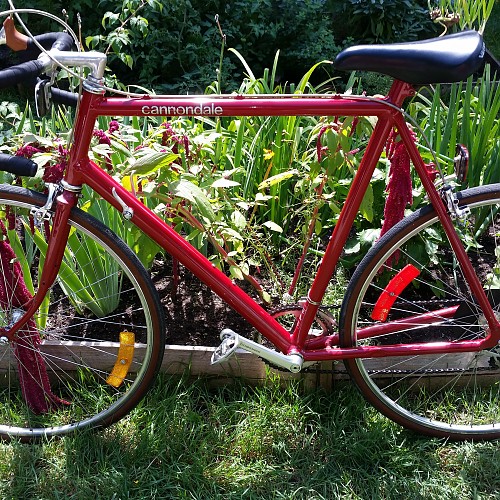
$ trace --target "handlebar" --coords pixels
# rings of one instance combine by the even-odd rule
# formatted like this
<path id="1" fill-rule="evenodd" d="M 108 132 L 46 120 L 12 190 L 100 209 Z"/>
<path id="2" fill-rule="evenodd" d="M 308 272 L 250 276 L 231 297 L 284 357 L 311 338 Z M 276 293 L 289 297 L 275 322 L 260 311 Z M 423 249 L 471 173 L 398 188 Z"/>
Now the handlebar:
<path id="1" fill-rule="evenodd" d="M 15 28 L 11 18 L 7 18 L 4 23 L 7 45 L 12 49 L 16 51 L 23 51 L 31 60 L 10 67 L 0 71 L 0 89 L 11 87 L 23 82 L 34 80 L 44 72 L 45 68 L 45 64 L 40 60 L 35 58 L 41 53 L 35 41 L 18 32 Z M 36 36 L 35 39 L 43 48 L 48 50 L 69 51 L 73 46 L 73 39 L 69 34 L 62 32 L 56 32 Z"/>
<path id="2" fill-rule="evenodd" d="M 23 157 L 17 156 L 13 156 L 6 154 L 0 153 L 0 171 L 3 171 L 11 173 L 17 176 L 22 176 L 31 177 L 35 176 L 38 168 L 37 164 L 33 161 L 29 159 Z"/>
<path id="3" fill-rule="evenodd" d="M 73 92 L 61 89 L 55 87 L 51 87 L 50 92 L 51 99 L 55 102 L 61 104 L 73 107 L 76 107 L 78 100 L 78 93 Z"/>
<path id="4" fill-rule="evenodd" d="M 16 65 L 0 70 L 0 89 L 11 87 L 21 83 L 32 82 L 34 86 L 39 76 L 47 71 L 47 62 L 37 57 L 42 53 L 37 43 L 46 50 L 61 51 L 69 51 L 74 47 L 73 38 L 65 32 L 58 32 L 42 34 L 34 37 L 34 40 L 23 35 L 15 29 L 13 19 L 7 18 L 4 23 L 4 27 L 7 45 L 13 50 L 22 54 L 26 61 Z M 32 177 L 36 175 L 38 165 L 33 161 L 27 158 L 0 153 L 0 171 L 8 172 L 18 176 Z M 54 101 L 74 106 L 77 104 L 78 95 L 73 93 L 56 88 L 51 88 L 51 96 Z"/>

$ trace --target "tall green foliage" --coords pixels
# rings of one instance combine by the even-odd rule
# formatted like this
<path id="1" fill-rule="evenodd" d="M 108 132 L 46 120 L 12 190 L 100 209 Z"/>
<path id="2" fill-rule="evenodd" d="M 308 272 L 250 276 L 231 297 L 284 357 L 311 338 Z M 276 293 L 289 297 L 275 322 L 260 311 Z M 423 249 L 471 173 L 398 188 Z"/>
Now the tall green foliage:
<path id="1" fill-rule="evenodd" d="M 451 27 L 458 27 L 459 30 L 470 29 L 475 29 L 483 34 L 487 22 L 492 13 L 496 0 L 429 0 L 429 10 L 434 21 L 444 27 L 446 32 Z"/>
<path id="2" fill-rule="evenodd" d="M 351 29 L 351 35 L 356 39 L 372 43 L 387 43 L 406 40 L 416 40 L 432 30 L 431 22 L 426 7 L 422 1 L 414 0 L 348 0 L 345 4 L 346 23 Z"/>
<path id="3" fill-rule="evenodd" d="M 220 53 L 220 35 L 214 19 L 217 14 L 227 39 L 227 46 L 242 52 L 259 75 L 278 48 L 282 55 L 280 80 L 285 81 L 296 81 L 315 63 L 325 58 L 332 59 L 339 50 L 340 43 L 336 38 L 335 25 L 342 26 L 342 19 L 335 16 L 341 0 L 334 0 L 335 9 L 325 0 L 281 0 L 277 3 L 266 0 L 224 2 L 220 0 L 180 0 L 165 2 L 154 0 L 101 0 L 97 3 L 86 0 L 71 2 L 37 0 L 31 2 L 31 6 L 58 14 L 64 9 L 68 12 L 70 23 L 76 27 L 76 14 L 81 13 L 83 39 L 93 48 L 109 52 L 112 70 L 123 83 L 153 85 L 160 91 L 166 93 L 203 92 L 206 86 L 217 79 Z M 222 79 L 224 92 L 236 89 L 243 78 L 241 67 L 233 56 L 225 53 Z M 47 21 L 31 15 L 29 20 L 36 33 L 49 28 Z"/>
<path id="4" fill-rule="evenodd" d="M 467 147 L 470 154 L 470 164 L 468 178 L 468 185 L 473 186 L 500 181 L 500 175 L 497 166 L 500 143 L 499 135 L 500 87 L 491 73 L 490 65 L 486 65 L 482 77 L 476 80 L 472 75 L 466 82 L 457 83 L 450 86 L 438 86 L 430 99 L 423 91 L 412 106 L 412 112 L 423 128 L 430 145 L 448 165 L 448 172 L 452 172 L 451 161 L 455 154 L 456 143 L 462 143 Z"/>

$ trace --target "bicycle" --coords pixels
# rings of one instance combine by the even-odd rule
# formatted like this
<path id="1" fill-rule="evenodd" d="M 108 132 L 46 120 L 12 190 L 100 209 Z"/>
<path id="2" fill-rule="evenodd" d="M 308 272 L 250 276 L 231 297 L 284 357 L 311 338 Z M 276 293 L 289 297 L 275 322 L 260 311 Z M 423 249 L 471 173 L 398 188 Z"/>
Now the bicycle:
<path id="1" fill-rule="evenodd" d="M 47 34 L 36 41 L 11 29 L 6 42 L 12 47 L 39 51 L 38 58 L 0 72 L 1 88 L 66 66 L 90 68 L 90 73 L 83 81 L 70 155 L 63 181 L 50 187 L 47 195 L 10 185 L 0 186 L 0 201 L 6 250 L 1 249 L 0 314 L 2 398 L 0 436 L 25 440 L 66 435 L 78 429 L 105 427 L 119 420 L 136 406 L 151 386 L 161 363 L 166 332 L 163 310 L 149 275 L 131 249 L 106 226 L 76 206 L 83 186 L 92 190 L 207 285 L 267 339 L 267 344 L 258 343 L 225 329 L 212 362 L 223 362 L 240 349 L 253 352 L 268 362 L 294 373 L 322 361 L 344 361 L 349 374 L 369 402 L 385 415 L 407 428 L 429 435 L 454 439 L 494 439 L 500 437 L 499 373 L 500 305 L 495 279 L 500 255 L 495 244 L 500 225 L 500 184 L 456 191 L 452 184 L 435 182 L 414 142 L 401 105 L 419 84 L 461 81 L 480 68 L 486 52 L 481 36 L 473 31 L 407 44 L 351 47 L 336 58 L 337 69 L 377 71 L 394 78 L 388 95 L 380 98 L 336 94 L 273 96 L 162 96 L 106 97 L 102 82 L 107 57 L 98 52 L 72 52 L 73 39 L 66 33 Z M 96 118 L 100 116 L 153 116 L 253 116 L 373 116 L 378 120 L 306 299 L 286 310 L 293 324 L 287 325 L 246 293 L 137 198 L 89 159 L 88 151 Z M 341 308 L 338 327 L 321 303 L 387 139 L 396 128 L 426 192 L 430 204 L 402 220 L 378 240 L 352 274 Z M 38 166 L 30 159 L 1 155 L 0 169 L 18 176 L 34 176 Z M 93 289 L 105 286 L 113 303 L 107 310 L 99 310 L 92 302 Z M 108 265 L 106 283 L 84 282 L 91 268 Z M 429 261 L 418 252 L 427 240 L 435 246 L 434 259 Z M 467 159 L 463 149 L 454 163 L 461 176 Z M 52 98 L 76 99 L 53 89 Z M 74 265 L 86 273 L 73 273 Z M 420 302 L 422 293 L 430 298 Z"/>

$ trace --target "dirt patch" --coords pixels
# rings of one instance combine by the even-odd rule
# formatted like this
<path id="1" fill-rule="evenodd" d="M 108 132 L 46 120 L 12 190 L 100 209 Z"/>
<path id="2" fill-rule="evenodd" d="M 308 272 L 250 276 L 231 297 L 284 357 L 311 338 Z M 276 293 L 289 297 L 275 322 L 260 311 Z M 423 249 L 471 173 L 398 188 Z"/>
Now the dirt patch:
<path id="1" fill-rule="evenodd" d="M 238 314 L 234 311 L 204 284 L 182 266 L 179 267 L 179 282 L 174 292 L 172 264 L 168 262 L 158 262 L 153 269 L 153 281 L 159 293 L 164 309 L 167 327 L 167 343 L 177 345 L 204 346 L 216 346 L 220 344 L 219 335 L 222 329 L 229 328 L 247 337 L 252 334 L 252 327 Z"/>

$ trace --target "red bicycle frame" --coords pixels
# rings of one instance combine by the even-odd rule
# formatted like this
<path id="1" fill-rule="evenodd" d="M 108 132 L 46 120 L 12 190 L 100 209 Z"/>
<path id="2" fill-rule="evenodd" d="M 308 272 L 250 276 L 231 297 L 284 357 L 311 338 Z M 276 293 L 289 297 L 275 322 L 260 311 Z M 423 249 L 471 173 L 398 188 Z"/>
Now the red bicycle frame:
<path id="1" fill-rule="evenodd" d="M 207 285 L 281 351 L 286 354 L 299 353 L 306 362 L 361 357 L 399 356 L 398 355 L 476 351 L 495 345 L 500 338 L 500 326 L 452 224 L 450 217 L 415 145 L 399 107 L 415 91 L 409 84 L 395 81 L 386 99 L 374 100 L 343 96 L 227 97 L 174 97 L 110 98 L 84 91 L 75 127 L 75 137 L 65 178 L 65 191 L 59 196 L 46 261 L 53 264 L 52 268 L 44 269 L 40 288 L 24 318 L 35 311 L 55 277 L 66 243 L 69 211 L 77 202 L 77 192 L 81 185 L 86 184 L 120 212 L 126 210 L 133 214 L 130 220 Z M 294 329 L 290 333 L 271 315 L 162 220 L 146 207 L 134 196 L 88 158 L 88 151 L 96 120 L 100 116 L 153 116 L 202 115 L 215 116 L 374 116 L 378 119 L 343 208 Z M 327 286 L 332 276 L 363 198 L 389 134 L 393 128 L 397 129 L 446 233 L 469 285 L 485 315 L 489 326 L 489 335 L 484 339 L 468 341 L 344 348 L 337 347 L 338 335 L 307 342 L 307 336 L 316 315 Z M 384 333 L 397 332 L 404 327 L 396 322 L 368 327 L 359 332 L 361 338 L 370 338 Z M 457 308 L 453 307 L 434 313 L 444 317 L 452 317 Z M 424 324 L 430 317 L 424 314 L 412 318 L 412 324 Z M 23 325 L 21 320 L 9 330 L 12 336 Z M 75 193 L 67 187 L 75 186 Z"/>

